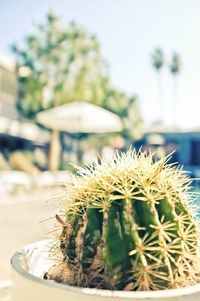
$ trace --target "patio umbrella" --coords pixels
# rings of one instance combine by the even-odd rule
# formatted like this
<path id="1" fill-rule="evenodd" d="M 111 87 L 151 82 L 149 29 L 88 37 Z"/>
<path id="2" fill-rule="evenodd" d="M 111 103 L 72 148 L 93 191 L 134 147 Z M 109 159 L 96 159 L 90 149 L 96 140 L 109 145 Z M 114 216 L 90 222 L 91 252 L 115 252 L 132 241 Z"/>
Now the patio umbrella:
<path id="1" fill-rule="evenodd" d="M 59 132 L 62 131 L 70 133 L 103 133 L 118 132 L 122 130 L 122 124 L 120 119 L 118 116 L 111 112 L 95 105 L 89 103 L 81 102 L 73 102 L 68 104 L 67 104 L 43 111 L 37 114 L 37 121 L 44 126 L 52 130 L 52 137 L 49 158 L 49 169 L 53 170 L 57 169 L 58 161 L 58 155 L 61 151 L 59 139 Z"/>

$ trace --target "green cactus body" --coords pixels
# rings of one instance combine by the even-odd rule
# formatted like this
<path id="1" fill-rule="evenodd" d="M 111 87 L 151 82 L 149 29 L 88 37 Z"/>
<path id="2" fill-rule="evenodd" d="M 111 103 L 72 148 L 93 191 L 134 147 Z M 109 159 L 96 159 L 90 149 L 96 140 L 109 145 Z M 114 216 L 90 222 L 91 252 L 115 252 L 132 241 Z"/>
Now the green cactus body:
<path id="1" fill-rule="evenodd" d="M 69 204 L 66 210 L 67 219 L 60 237 L 60 246 L 63 256 L 63 263 L 72 274 L 74 270 L 73 280 L 67 279 L 66 275 L 60 275 L 59 280 L 81 286 L 126 290 L 155 290 L 185 286 L 199 282 L 199 252 L 197 240 L 198 228 L 189 204 L 192 195 L 188 192 L 188 179 L 183 172 L 167 164 L 165 159 L 154 162 L 153 156 L 142 153 L 137 154 L 130 150 L 127 154 L 117 155 L 111 162 L 103 162 L 99 165 L 80 171 L 80 175 L 74 178 L 74 182 L 68 192 L 64 202 Z"/>

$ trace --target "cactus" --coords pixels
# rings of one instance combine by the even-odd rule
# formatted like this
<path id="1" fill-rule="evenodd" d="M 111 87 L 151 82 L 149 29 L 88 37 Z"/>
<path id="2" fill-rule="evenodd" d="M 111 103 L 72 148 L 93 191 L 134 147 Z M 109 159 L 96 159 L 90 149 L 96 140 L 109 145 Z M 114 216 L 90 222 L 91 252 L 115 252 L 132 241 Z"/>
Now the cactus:
<path id="1" fill-rule="evenodd" d="M 200 266 L 198 242 L 198 226 L 194 208 L 192 208 L 191 203 L 193 196 L 190 191 L 190 180 L 181 168 L 168 164 L 169 157 L 155 161 L 154 155 L 130 150 L 126 153 L 118 154 L 109 162 L 102 162 L 80 170 L 78 175 L 74 177 L 72 185 L 68 188 L 64 200 L 65 207 L 64 218 L 56 217 L 62 225 L 62 229 L 59 240 L 60 257 L 49 271 L 49 278 L 61 282 L 84 287 L 95 287 L 105 289 L 130 290 L 156 290 L 189 286 L 199 282 L 200 276 Z"/>

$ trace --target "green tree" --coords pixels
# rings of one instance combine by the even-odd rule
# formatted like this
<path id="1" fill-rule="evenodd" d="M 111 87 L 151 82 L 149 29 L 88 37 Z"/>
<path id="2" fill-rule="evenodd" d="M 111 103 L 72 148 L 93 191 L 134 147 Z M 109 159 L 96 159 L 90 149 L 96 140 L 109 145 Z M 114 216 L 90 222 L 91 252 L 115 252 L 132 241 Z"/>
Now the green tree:
<path id="1" fill-rule="evenodd" d="M 137 95 L 132 95 L 134 96 L 129 97 L 124 93 L 120 91 L 115 89 L 110 85 L 108 84 L 105 90 L 106 90 L 106 94 L 105 99 L 103 105 L 105 108 L 119 115 L 120 116 L 123 123 L 123 132 L 122 134 L 128 143 L 132 141 L 141 137 L 143 122 L 143 121 L 140 114 L 139 113 L 139 100 Z"/>
<path id="2" fill-rule="evenodd" d="M 35 33 L 26 37 L 23 51 L 15 44 L 12 48 L 16 56 L 17 66 L 17 71 L 19 82 L 19 88 L 18 107 L 22 115 L 29 118 L 34 118 L 35 114 L 45 109 L 74 101 L 80 101 L 91 102 L 113 111 L 122 117 L 126 129 L 127 117 L 129 121 L 129 128 L 134 127 L 134 133 L 136 129 L 136 120 L 140 119 L 139 110 L 135 101 L 130 101 L 128 97 L 123 93 L 114 88 L 110 82 L 108 71 L 108 66 L 101 54 L 100 44 L 95 36 L 86 31 L 83 27 L 72 22 L 66 27 L 61 26 L 60 19 L 52 13 L 49 13 L 44 24 L 37 25 Z M 129 109 L 129 104 L 135 110 L 130 117 Z"/>
<path id="3" fill-rule="evenodd" d="M 103 81 L 106 77 L 107 70 L 107 66 L 100 53 L 100 46 L 95 36 L 91 35 L 83 28 L 72 21 L 66 29 L 60 26 L 59 18 L 50 13 L 47 16 L 46 24 L 37 26 L 36 33 L 26 37 L 25 42 L 25 47 L 22 51 L 17 45 L 13 45 L 12 49 L 16 55 L 17 63 L 17 70 L 20 87 L 18 103 L 18 107 L 23 115 L 27 117 L 33 117 L 37 112 L 50 107 L 60 105 L 72 101 L 86 101 L 101 104 L 101 100 L 104 98 Z"/>
<path id="4" fill-rule="evenodd" d="M 169 67 L 170 69 L 170 71 L 173 77 L 173 99 L 172 114 L 173 122 L 175 125 L 176 121 L 178 107 L 177 90 L 177 79 L 181 69 L 181 61 L 180 57 L 178 53 L 174 52 L 172 55 L 171 63 Z"/>
<path id="5" fill-rule="evenodd" d="M 153 53 L 152 56 L 152 64 L 155 69 L 157 74 L 158 88 L 159 98 L 160 116 L 161 120 L 163 120 L 164 116 L 164 106 L 163 97 L 162 84 L 161 71 L 163 67 L 164 63 L 164 55 L 162 49 L 158 48 L 156 48 Z"/>

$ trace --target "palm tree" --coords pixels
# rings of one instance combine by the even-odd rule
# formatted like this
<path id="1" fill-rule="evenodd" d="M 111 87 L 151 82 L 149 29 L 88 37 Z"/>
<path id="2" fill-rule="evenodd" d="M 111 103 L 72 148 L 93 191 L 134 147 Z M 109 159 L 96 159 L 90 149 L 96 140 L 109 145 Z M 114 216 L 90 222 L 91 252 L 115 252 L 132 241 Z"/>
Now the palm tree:
<path id="1" fill-rule="evenodd" d="M 164 107 L 163 98 L 162 87 L 161 70 L 164 64 L 164 57 L 162 49 L 158 48 L 156 48 L 153 53 L 152 56 L 152 62 L 153 66 L 155 69 L 157 73 L 158 87 L 159 98 L 160 116 L 161 120 L 163 120 L 164 116 Z"/>
<path id="2" fill-rule="evenodd" d="M 169 67 L 170 67 L 170 71 L 173 77 L 174 84 L 173 85 L 173 99 L 172 114 L 173 122 L 175 125 L 176 121 L 176 116 L 178 107 L 177 94 L 177 77 L 180 72 L 181 67 L 181 63 L 180 56 L 176 53 L 175 52 L 172 54 L 172 58 L 171 63 Z"/>

